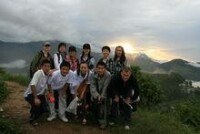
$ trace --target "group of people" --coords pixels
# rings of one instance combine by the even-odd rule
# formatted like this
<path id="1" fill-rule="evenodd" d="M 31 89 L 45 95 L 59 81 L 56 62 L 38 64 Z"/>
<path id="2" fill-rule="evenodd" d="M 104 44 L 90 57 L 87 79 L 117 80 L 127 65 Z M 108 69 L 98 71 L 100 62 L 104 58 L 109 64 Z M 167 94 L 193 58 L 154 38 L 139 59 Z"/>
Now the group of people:
<path id="1" fill-rule="evenodd" d="M 115 49 L 114 59 L 110 57 L 111 50 L 109 46 L 102 46 L 102 57 L 97 60 L 91 54 L 91 44 L 87 43 L 83 44 L 82 54 L 79 58 L 77 55 L 77 51 L 75 46 L 68 46 L 68 54 L 66 51 L 67 47 L 66 43 L 58 43 L 58 52 L 51 56 L 50 52 L 51 48 L 51 44 L 49 42 L 45 42 L 42 49 L 33 59 L 30 66 L 30 71 L 31 81 L 27 89 L 24 94 L 25 100 L 30 103 L 31 107 L 30 112 L 30 123 L 33 125 L 38 125 L 38 118 L 45 112 L 49 112 L 48 121 L 52 121 L 58 117 L 64 122 L 68 122 L 68 120 L 66 112 L 73 113 L 75 117 L 81 118 L 82 125 L 87 123 L 87 113 L 90 112 L 94 113 L 100 128 L 105 129 L 108 124 L 114 125 L 118 116 L 120 115 L 124 124 L 125 129 L 130 129 L 131 119 L 131 113 L 133 109 L 132 103 L 139 100 L 139 91 L 137 81 L 135 77 L 131 72 L 131 68 L 127 66 L 127 61 L 124 50 L 122 46 L 117 46 Z"/>

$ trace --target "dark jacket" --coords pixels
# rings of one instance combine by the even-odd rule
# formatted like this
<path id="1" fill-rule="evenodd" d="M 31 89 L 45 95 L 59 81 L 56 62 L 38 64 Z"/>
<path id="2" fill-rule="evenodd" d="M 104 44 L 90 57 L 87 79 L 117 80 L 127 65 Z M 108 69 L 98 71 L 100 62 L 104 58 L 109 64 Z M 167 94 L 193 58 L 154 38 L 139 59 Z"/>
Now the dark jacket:
<path id="1" fill-rule="evenodd" d="M 122 78 L 120 73 L 118 74 L 113 77 L 112 77 L 110 88 L 111 88 L 110 91 L 112 95 L 113 98 L 116 95 L 121 96 L 125 98 L 127 97 L 131 97 L 133 101 L 134 100 L 137 99 L 138 95 L 139 97 L 139 90 L 137 81 L 133 75 L 131 75 L 129 79 L 127 80 L 129 81 L 124 82 Z M 134 91 L 134 94 L 131 93 Z"/>

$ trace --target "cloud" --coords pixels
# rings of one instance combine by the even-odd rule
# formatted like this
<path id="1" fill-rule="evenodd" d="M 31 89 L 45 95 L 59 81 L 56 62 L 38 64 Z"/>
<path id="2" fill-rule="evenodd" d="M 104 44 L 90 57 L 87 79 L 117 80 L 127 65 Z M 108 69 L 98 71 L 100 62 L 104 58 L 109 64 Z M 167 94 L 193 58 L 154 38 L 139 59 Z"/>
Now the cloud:
<path id="1" fill-rule="evenodd" d="M 43 0 L 10 0 L 8 1 L 0 1 L 0 18 L 1 16 L 0 25 L 0 39 L 6 41 L 22 41 L 20 42 L 43 40 L 53 40 L 55 39 L 82 45 L 85 42 L 90 42 L 96 46 L 97 48 L 99 44 L 103 45 L 117 40 L 123 38 L 131 42 L 132 41 L 136 42 L 137 46 L 142 48 L 151 47 L 157 47 L 165 49 L 173 47 L 175 49 L 177 49 L 190 46 L 195 49 L 200 41 L 199 37 L 200 33 L 199 29 L 200 27 L 200 7 L 200 0 L 145 0 L 141 1 L 135 0 L 98 0 L 94 2 L 93 0 L 59 0 L 55 1 Z M 192 53 L 186 52 L 182 54 L 188 55 Z"/>
<path id="2" fill-rule="evenodd" d="M 27 65 L 25 60 L 20 59 L 18 60 L 7 63 L 2 63 L 1 62 L 0 67 L 5 68 L 11 69 L 12 68 L 16 68 L 21 69 L 26 67 Z"/>

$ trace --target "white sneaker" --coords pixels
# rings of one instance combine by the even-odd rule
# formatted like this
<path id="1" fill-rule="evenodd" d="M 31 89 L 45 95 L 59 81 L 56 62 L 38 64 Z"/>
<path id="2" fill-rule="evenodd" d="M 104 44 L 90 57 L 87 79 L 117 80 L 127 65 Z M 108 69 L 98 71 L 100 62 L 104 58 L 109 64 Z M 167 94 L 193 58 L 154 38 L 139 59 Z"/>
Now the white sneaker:
<path id="1" fill-rule="evenodd" d="M 67 118 L 63 116 L 64 117 L 60 117 L 60 118 L 62 121 L 67 123 L 68 121 L 68 119 Z"/>
<path id="2" fill-rule="evenodd" d="M 129 125 L 125 125 L 124 129 L 126 130 L 130 130 L 130 126 Z"/>
<path id="3" fill-rule="evenodd" d="M 47 120 L 47 121 L 51 121 L 55 119 L 56 119 L 56 115 L 52 115 L 48 117 Z"/>
<path id="4" fill-rule="evenodd" d="M 109 122 L 110 127 L 111 126 L 115 125 L 115 123 L 113 122 Z"/>

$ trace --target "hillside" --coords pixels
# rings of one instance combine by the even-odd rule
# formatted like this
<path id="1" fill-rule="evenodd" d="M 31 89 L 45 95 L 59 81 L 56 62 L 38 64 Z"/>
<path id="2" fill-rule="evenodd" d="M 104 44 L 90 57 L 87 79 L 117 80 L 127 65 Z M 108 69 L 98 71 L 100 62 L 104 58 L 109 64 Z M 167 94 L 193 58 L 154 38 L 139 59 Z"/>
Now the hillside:
<path id="1" fill-rule="evenodd" d="M 188 63 L 190 62 L 180 59 L 174 59 L 174 60 L 161 64 L 159 67 L 168 72 L 174 72 L 178 73 L 184 77 L 186 79 L 199 81 L 200 79 L 200 68 L 198 67 L 193 66 L 190 64 Z"/>
<path id="2" fill-rule="evenodd" d="M 186 79 L 198 81 L 200 81 L 200 69 L 200 64 L 196 63 L 195 64 L 188 61 L 186 61 L 182 59 L 175 59 L 171 61 L 163 63 L 160 63 L 157 61 L 148 56 L 144 53 L 136 53 L 134 54 L 126 54 L 129 63 L 135 65 L 139 66 L 142 70 L 143 72 L 158 73 L 167 73 L 174 72 L 178 73 L 184 77 Z M 0 60 L 0 65 L 6 64 L 6 68 L 4 69 L 9 72 L 14 73 L 28 74 L 29 66 L 32 59 L 35 54 L 40 50 L 42 45 L 44 41 L 30 42 L 25 43 L 11 42 L 6 42 L 0 41 L 0 51 L 1 55 Z M 51 41 L 52 45 L 52 50 L 51 54 L 54 54 L 57 50 L 57 46 L 59 42 L 60 41 Z M 96 63 L 101 55 L 101 52 L 94 52 L 94 49 L 92 53 L 92 54 L 96 60 Z M 77 48 L 77 55 L 80 56 L 82 51 L 81 46 L 74 44 Z M 68 43 L 69 47 L 70 43 Z"/>

